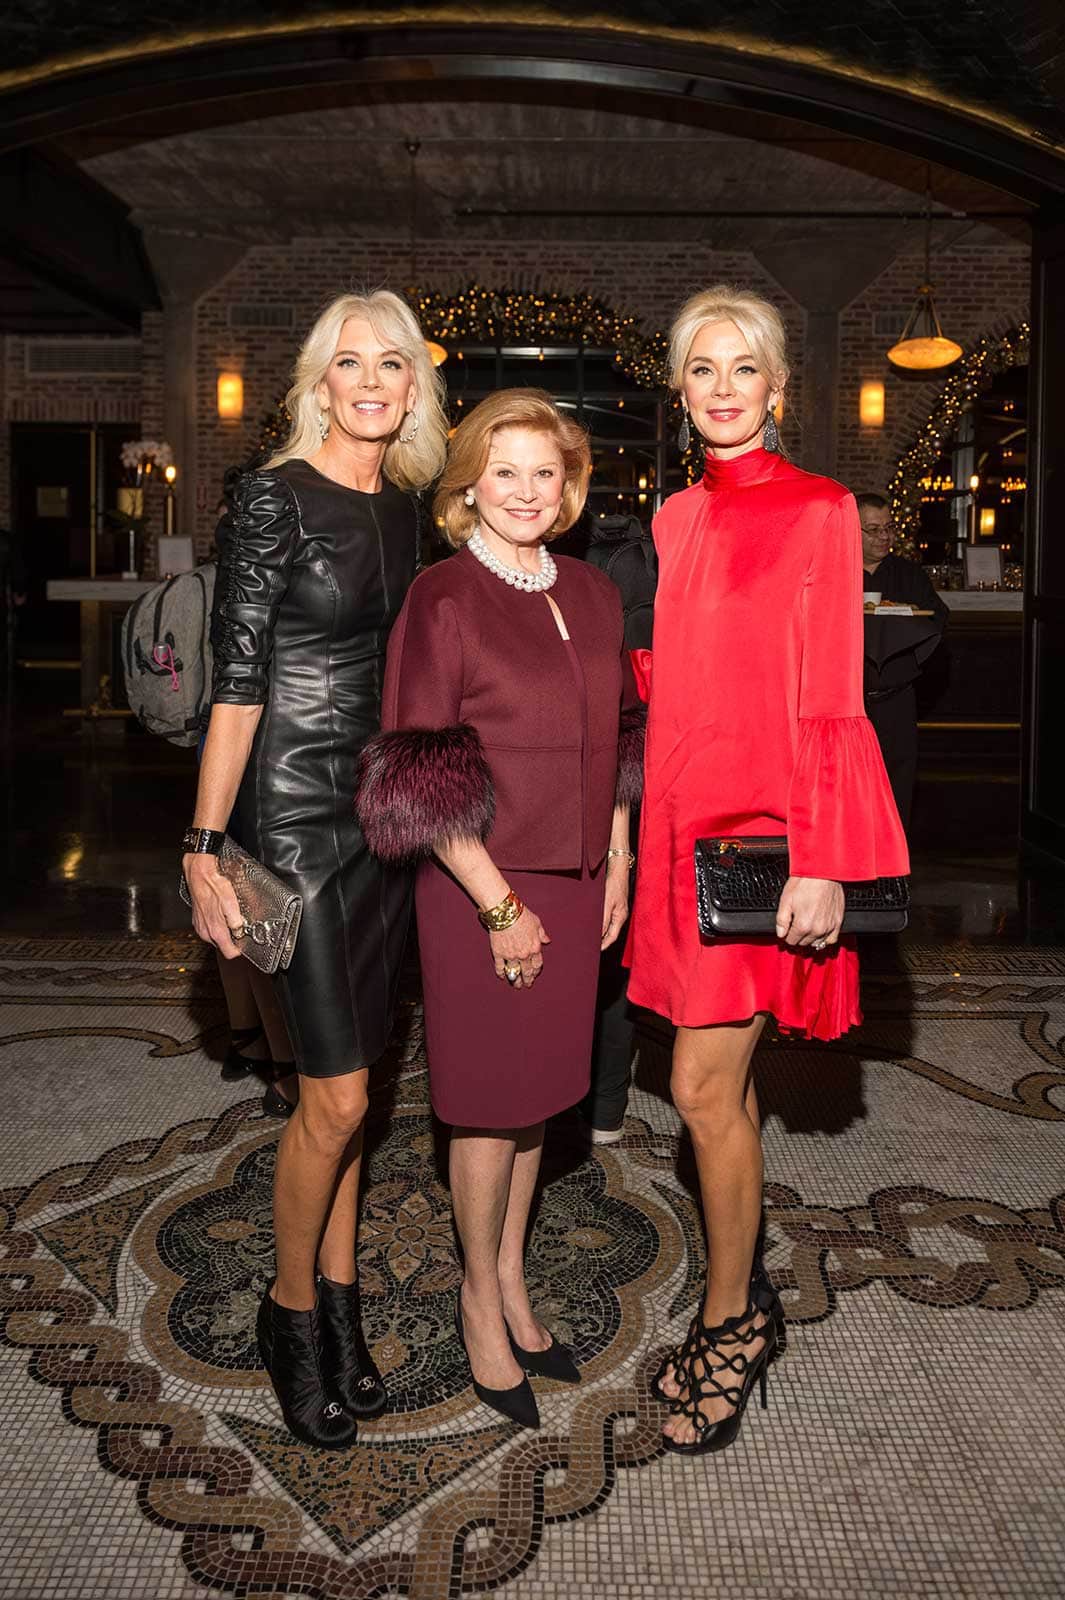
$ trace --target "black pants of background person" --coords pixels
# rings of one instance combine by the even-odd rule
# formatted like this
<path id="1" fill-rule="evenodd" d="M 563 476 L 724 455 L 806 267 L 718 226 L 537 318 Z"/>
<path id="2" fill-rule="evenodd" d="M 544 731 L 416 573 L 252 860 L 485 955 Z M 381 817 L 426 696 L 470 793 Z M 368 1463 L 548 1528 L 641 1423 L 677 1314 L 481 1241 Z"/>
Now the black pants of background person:
<path id="1" fill-rule="evenodd" d="M 876 732 L 896 804 L 904 829 L 909 832 L 917 764 L 918 737 L 915 687 L 910 684 L 894 690 L 868 694 L 865 701 L 867 714 Z"/>
<path id="2" fill-rule="evenodd" d="M 626 1000 L 628 973 L 621 960 L 625 939 L 624 934 L 604 953 L 601 963 L 590 1091 L 580 1106 L 581 1116 L 595 1130 L 613 1130 L 621 1127 L 626 1114 L 633 1054 L 635 1013 Z"/>

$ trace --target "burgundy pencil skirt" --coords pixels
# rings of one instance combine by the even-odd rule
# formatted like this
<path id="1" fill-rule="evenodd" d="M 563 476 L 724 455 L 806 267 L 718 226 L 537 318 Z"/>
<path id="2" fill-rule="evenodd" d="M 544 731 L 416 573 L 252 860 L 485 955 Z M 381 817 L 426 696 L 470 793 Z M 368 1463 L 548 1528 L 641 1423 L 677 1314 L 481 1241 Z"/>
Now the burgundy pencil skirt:
<path id="1" fill-rule="evenodd" d="M 507 882 L 538 916 L 552 942 L 544 947 L 544 968 L 531 989 L 514 989 L 495 975 L 489 940 L 469 897 L 441 866 L 430 860 L 419 868 L 415 892 L 424 999 L 426 1036 L 432 1105 L 439 1118 L 452 1125 L 498 1130 L 530 1126 L 577 1103 L 588 1090 L 600 956 L 605 888 L 605 862 L 595 873 L 563 874 L 507 871 Z"/>

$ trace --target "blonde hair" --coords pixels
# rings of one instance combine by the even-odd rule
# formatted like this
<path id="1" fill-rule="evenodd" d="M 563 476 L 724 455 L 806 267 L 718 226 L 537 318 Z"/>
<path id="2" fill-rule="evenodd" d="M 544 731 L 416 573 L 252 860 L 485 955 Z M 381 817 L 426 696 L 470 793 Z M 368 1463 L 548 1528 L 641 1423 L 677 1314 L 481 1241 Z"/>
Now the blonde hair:
<path id="1" fill-rule="evenodd" d="M 694 342 L 701 328 L 710 323 L 728 320 L 739 329 L 760 372 L 774 390 L 783 392 L 789 375 L 786 350 L 787 336 L 781 316 L 770 302 L 752 291 L 727 285 L 718 285 L 694 295 L 686 302 L 674 320 L 670 333 L 669 362 L 670 384 L 675 391 L 682 387 L 684 370 Z"/>
<path id="2" fill-rule="evenodd" d="M 388 345 L 411 364 L 416 395 L 415 412 L 418 423 L 414 438 L 405 443 L 397 433 L 388 443 L 384 458 L 384 473 L 399 489 L 423 490 L 437 477 L 445 460 L 448 429 L 443 378 L 433 367 L 418 320 L 406 302 L 392 291 L 377 290 L 367 294 L 343 294 L 332 301 L 320 314 L 304 341 L 293 369 L 293 382 L 284 401 L 291 420 L 291 431 L 283 447 L 265 463 L 267 470 L 293 458 L 307 459 L 321 448 L 320 408 L 316 392 L 337 350 L 344 323 L 353 317 L 367 321 L 382 344 Z M 406 421 L 401 431 L 410 431 Z"/>
<path id="3" fill-rule="evenodd" d="M 550 436 L 558 448 L 564 467 L 565 480 L 558 517 L 545 538 L 557 537 L 574 525 L 581 512 L 586 498 L 592 455 L 587 433 L 580 424 L 562 414 L 547 392 L 536 388 L 512 388 L 496 392 L 478 404 L 454 432 L 434 502 L 435 517 L 450 545 L 458 548 L 470 538 L 478 521 L 477 507 L 465 505 L 465 491 L 481 477 L 487 465 L 493 435 L 497 430 L 514 427 Z"/>

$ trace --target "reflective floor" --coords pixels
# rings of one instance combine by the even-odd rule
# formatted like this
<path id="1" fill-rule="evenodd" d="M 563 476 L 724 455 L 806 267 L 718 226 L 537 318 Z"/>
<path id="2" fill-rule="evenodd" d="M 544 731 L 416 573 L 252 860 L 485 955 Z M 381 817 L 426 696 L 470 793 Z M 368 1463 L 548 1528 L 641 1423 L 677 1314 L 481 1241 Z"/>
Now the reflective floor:
<path id="1" fill-rule="evenodd" d="M 178 841 L 192 814 L 196 777 L 195 754 L 149 736 L 131 722 L 101 722 L 84 734 L 79 721 L 59 716 L 56 686 L 34 681 L 9 723 L 3 859 L 5 885 L 0 931 L 145 935 L 188 926 L 188 916 L 177 895 Z M 936 757 L 920 773 L 914 813 L 914 906 L 909 937 L 920 940 L 1053 944 L 1065 939 L 1065 874 L 1040 857 L 1019 860 L 1016 842 L 1019 790 L 1016 770 L 1009 763 L 952 765 Z"/>
<path id="2" fill-rule="evenodd" d="M 254 1349 L 254 1317 L 272 1266 L 271 1177 L 279 1124 L 262 1117 L 257 1080 L 220 1081 L 228 1030 L 215 966 L 191 935 L 176 891 L 177 843 L 191 809 L 195 759 L 119 724 L 87 736 L 39 700 L 9 742 L 0 941 L 0 1053 L 5 1089 L 0 1176 L 0 1595 L 29 1600 L 313 1595 L 320 1600 L 454 1600 L 485 1594 L 532 1600 L 1059 1600 L 1065 1561 L 1060 1485 L 1065 1475 L 1065 896 L 1056 873 L 1017 863 L 1010 849 L 1017 789 L 1009 773 L 929 768 L 918 796 L 914 919 L 905 937 L 863 948 L 863 1026 L 830 1047 L 766 1037 L 756 1058 L 766 1154 L 766 1260 L 787 1308 L 789 1348 L 730 1451 L 692 1461 L 664 1454 L 648 1377 L 689 1323 L 705 1259 L 691 1150 L 668 1098 L 668 1040 L 646 1019 L 622 1143 L 595 1148 L 572 1113 L 553 1120 L 528 1260 L 533 1301 L 582 1367 L 579 1388 L 536 1381 L 543 1429 L 520 1431 L 477 1403 L 453 1327 L 456 1259 L 441 1131 L 430 1115 L 419 996 L 413 977 L 402 998 L 393 1048 L 372 1075 L 360 1246 L 365 1329 L 391 1403 L 342 1455 L 302 1449 L 285 1433 Z"/>

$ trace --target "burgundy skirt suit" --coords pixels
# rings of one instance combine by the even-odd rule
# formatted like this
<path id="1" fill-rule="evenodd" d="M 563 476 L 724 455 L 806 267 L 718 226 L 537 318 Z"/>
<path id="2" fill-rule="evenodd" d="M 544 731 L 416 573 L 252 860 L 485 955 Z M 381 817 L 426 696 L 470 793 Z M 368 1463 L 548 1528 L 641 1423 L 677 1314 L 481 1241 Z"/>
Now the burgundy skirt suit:
<path id="1" fill-rule="evenodd" d="M 617 590 L 603 574 L 577 560 L 557 557 L 558 577 L 551 591 L 571 638 L 563 640 L 545 594 L 510 588 L 465 549 L 416 578 L 391 635 L 383 697 L 382 732 L 364 751 L 358 805 L 370 847 L 385 861 L 419 860 L 416 901 L 432 1104 L 441 1119 L 453 1125 L 497 1129 L 531 1126 L 579 1101 L 588 1090 L 605 887 L 605 863 L 616 800 L 632 803 L 638 796 L 642 758 L 642 717 L 623 644 L 623 618 Z M 541 975 L 530 989 L 513 989 L 497 977 L 475 904 L 431 854 L 436 843 L 463 838 L 480 839 L 514 891 L 537 914 L 549 936 Z"/>

